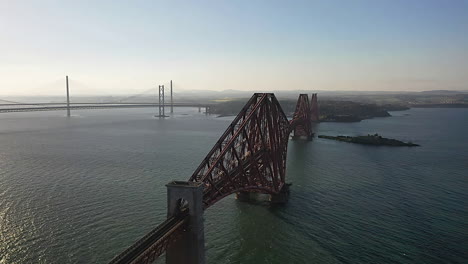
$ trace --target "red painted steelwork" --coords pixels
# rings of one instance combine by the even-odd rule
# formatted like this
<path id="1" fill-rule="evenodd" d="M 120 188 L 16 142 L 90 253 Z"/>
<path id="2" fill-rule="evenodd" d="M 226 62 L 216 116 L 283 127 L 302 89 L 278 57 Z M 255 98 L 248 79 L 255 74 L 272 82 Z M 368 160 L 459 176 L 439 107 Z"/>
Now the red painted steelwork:
<path id="1" fill-rule="evenodd" d="M 189 181 L 203 182 L 205 187 L 203 200 L 205 208 L 209 207 L 222 198 L 231 194 L 242 191 L 249 191 L 267 193 L 278 193 L 284 184 L 285 178 L 286 153 L 290 128 L 288 120 L 275 96 L 270 93 L 255 93 L 237 116 L 193 174 Z"/>
<path id="2" fill-rule="evenodd" d="M 291 128 L 293 131 L 293 137 L 305 137 L 310 138 L 313 136 L 311 116 L 311 112 L 309 100 L 307 94 L 300 94 L 296 105 L 296 109 L 293 118 L 290 122 Z"/>
<path id="3" fill-rule="evenodd" d="M 316 94 L 312 94 L 311 105 L 311 118 L 312 122 L 318 122 L 319 120 L 319 111 L 317 99 L 317 94 L 315 93 Z"/>
<path id="4" fill-rule="evenodd" d="M 189 181 L 204 182 L 204 205 L 206 209 L 222 198 L 231 194 L 243 191 L 257 192 L 274 194 L 279 193 L 285 182 L 285 175 L 287 146 L 290 132 L 294 131 L 294 136 L 305 136 L 310 138 L 313 134 L 311 126 L 311 111 L 308 96 L 304 94 L 300 94 L 293 119 L 289 122 L 274 94 L 268 93 L 255 93 L 237 116 L 192 175 Z"/>

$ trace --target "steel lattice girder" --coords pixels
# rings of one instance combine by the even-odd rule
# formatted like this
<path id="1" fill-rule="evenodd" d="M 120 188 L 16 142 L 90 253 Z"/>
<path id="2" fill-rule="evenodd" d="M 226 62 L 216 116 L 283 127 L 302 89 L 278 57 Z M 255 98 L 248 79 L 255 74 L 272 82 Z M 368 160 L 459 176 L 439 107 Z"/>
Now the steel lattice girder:
<path id="1" fill-rule="evenodd" d="M 296 106 L 295 112 L 293 118 L 290 122 L 291 128 L 294 132 L 294 136 L 301 136 L 310 137 L 313 135 L 312 126 L 311 113 L 311 109 L 309 101 L 307 94 L 300 94 Z"/>
<path id="2" fill-rule="evenodd" d="M 284 184 L 287 146 L 290 129 L 288 120 L 274 94 L 268 93 L 255 93 L 247 103 L 218 141 L 189 180 L 201 182 L 205 185 L 204 196 L 205 209 L 227 195 L 241 191 L 254 191 L 268 193 L 278 193 Z"/>
<path id="3" fill-rule="evenodd" d="M 317 98 L 317 94 L 315 93 L 316 94 L 312 94 L 311 105 L 311 109 L 310 114 L 311 112 L 311 118 L 312 122 L 318 122 L 319 120 L 319 114 Z"/>

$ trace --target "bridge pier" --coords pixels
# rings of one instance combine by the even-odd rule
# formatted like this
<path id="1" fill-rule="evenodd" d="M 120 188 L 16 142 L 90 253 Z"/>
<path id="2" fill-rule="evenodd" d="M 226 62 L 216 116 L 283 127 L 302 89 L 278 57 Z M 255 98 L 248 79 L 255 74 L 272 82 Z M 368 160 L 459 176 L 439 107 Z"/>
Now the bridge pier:
<path id="1" fill-rule="evenodd" d="M 159 115 L 156 117 L 166 117 L 165 112 L 165 104 L 164 85 L 159 85 L 159 105 L 158 103 Z"/>
<path id="2" fill-rule="evenodd" d="M 307 136 L 300 136 L 294 135 L 292 136 L 292 140 L 302 140 L 311 141 L 313 140 L 314 134 Z"/>
<path id="3" fill-rule="evenodd" d="M 67 117 L 70 117 L 71 116 L 70 109 L 70 102 L 69 91 L 69 87 L 68 74 L 66 77 L 66 86 L 67 102 Z"/>
<path id="4" fill-rule="evenodd" d="M 244 192 L 240 192 L 236 193 L 236 199 L 240 201 L 241 202 L 248 202 L 253 200 L 253 196 L 252 198 L 253 193 L 252 192 L 248 192 L 242 191 Z"/>
<path id="5" fill-rule="evenodd" d="M 171 217 L 177 214 L 181 207 L 187 207 L 189 211 L 189 222 L 187 231 L 183 233 L 182 237 L 175 241 L 166 251 L 166 264 L 183 264 L 187 263 L 200 264 L 205 264 L 205 250 L 203 208 L 203 185 L 199 183 L 180 181 L 172 181 L 166 185 L 167 189 L 167 207 L 168 209 L 167 216 Z"/>
<path id="6" fill-rule="evenodd" d="M 271 194 L 270 197 L 270 203 L 273 204 L 286 204 L 289 199 L 290 192 L 289 188 L 291 184 L 285 183 L 282 188 L 278 194 Z"/>

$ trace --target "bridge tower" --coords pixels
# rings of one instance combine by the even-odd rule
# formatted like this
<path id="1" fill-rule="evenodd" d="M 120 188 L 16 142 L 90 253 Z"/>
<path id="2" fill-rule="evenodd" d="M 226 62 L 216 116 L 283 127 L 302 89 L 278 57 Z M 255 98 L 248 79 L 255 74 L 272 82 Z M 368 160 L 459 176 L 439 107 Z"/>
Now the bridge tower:
<path id="1" fill-rule="evenodd" d="M 311 113 L 311 108 L 309 100 L 307 94 L 300 94 L 296 105 L 296 109 L 292 121 L 291 119 L 291 123 L 293 134 L 293 139 L 301 139 L 312 140 L 313 136 L 312 126 Z"/>
<path id="2" fill-rule="evenodd" d="M 71 115 L 70 110 L 70 106 L 69 91 L 69 85 L 68 76 L 66 76 L 66 86 L 67 102 L 67 117 L 70 117 Z"/>
<path id="3" fill-rule="evenodd" d="M 159 110 L 159 114 L 158 117 L 166 117 L 165 112 L 165 102 L 164 89 L 164 85 L 159 85 L 159 102 L 158 106 Z"/>
<path id="4" fill-rule="evenodd" d="M 182 236 L 174 241 L 171 246 L 167 248 L 166 255 L 166 264 L 183 264 L 187 263 L 196 264 L 205 264 L 205 247 L 203 215 L 204 211 L 203 202 L 203 191 L 204 187 L 203 183 L 183 181 L 173 181 L 166 185 L 167 189 L 167 217 L 169 218 L 177 215 L 184 206 L 188 211 L 188 226 Z"/>
<path id="5" fill-rule="evenodd" d="M 173 114 L 173 92 L 172 79 L 170 82 L 170 94 L 171 98 L 170 96 L 171 108 L 170 113 Z"/>
<path id="6" fill-rule="evenodd" d="M 315 94 L 312 94 L 311 104 L 310 109 L 311 107 L 311 121 L 314 122 L 318 122 L 319 120 L 319 112 L 317 98 L 317 93 L 313 93 Z"/>

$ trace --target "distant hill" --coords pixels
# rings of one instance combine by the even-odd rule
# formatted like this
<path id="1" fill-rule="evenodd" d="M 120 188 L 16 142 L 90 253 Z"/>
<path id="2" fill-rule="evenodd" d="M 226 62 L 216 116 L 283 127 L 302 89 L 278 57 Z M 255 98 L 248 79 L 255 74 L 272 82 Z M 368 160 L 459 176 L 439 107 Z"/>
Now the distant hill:
<path id="1" fill-rule="evenodd" d="M 423 91 L 419 93 L 424 94 L 432 94 L 430 95 L 437 94 L 446 95 L 463 94 L 468 93 L 468 90 L 458 90 L 460 91 L 454 90 L 431 90 L 427 91 Z"/>

